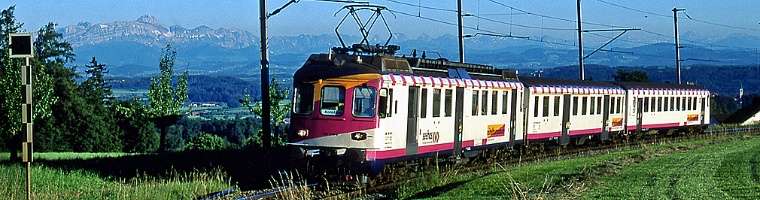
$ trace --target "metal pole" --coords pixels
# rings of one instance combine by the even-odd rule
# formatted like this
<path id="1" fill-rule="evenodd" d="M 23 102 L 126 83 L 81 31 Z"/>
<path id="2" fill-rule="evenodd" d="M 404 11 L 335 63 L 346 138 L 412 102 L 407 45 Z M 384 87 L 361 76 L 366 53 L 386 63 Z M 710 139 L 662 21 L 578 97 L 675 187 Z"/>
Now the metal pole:
<path id="1" fill-rule="evenodd" d="M 457 0 L 458 18 L 458 26 L 459 46 L 459 60 L 462 64 L 463 63 L 465 62 L 464 57 L 464 40 L 463 23 L 462 4 L 462 0 Z"/>
<path id="2" fill-rule="evenodd" d="M 22 157 L 26 157 L 25 162 L 26 162 L 27 188 L 27 199 L 30 200 L 32 199 L 31 185 L 31 171 L 32 153 L 29 151 L 32 151 L 31 147 L 33 143 L 32 133 L 33 129 L 32 123 L 31 119 L 33 119 L 32 100 L 32 76 L 33 78 L 29 57 L 25 57 L 25 65 L 23 69 L 23 77 L 22 78 L 24 90 L 24 97 L 25 101 L 22 105 L 23 116 L 22 123 L 26 133 L 26 141 L 23 145 L 23 149 L 27 149 L 23 153 Z"/>
<path id="3" fill-rule="evenodd" d="M 267 25 L 267 21 L 266 0 L 260 0 L 260 26 L 261 36 L 260 40 L 261 46 L 261 85 L 262 107 L 262 137 L 265 147 L 271 146 L 271 116 L 270 111 L 271 109 L 269 91 L 269 63 L 268 44 Z"/>
<path id="4" fill-rule="evenodd" d="M 585 80 L 585 73 L 584 64 L 583 59 L 584 61 L 583 45 L 582 38 L 581 7 L 581 0 L 577 0 L 577 23 L 578 31 L 577 29 L 578 34 L 578 38 L 579 56 L 579 62 L 580 80 Z"/>
<path id="5" fill-rule="evenodd" d="M 685 9 L 681 9 L 673 8 L 674 17 L 675 35 L 675 44 L 676 50 L 675 48 L 676 56 L 676 63 L 677 79 L 677 83 L 679 84 L 683 83 L 681 81 L 681 77 L 680 54 L 679 37 L 678 31 L 677 16 L 677 12 Z"/>

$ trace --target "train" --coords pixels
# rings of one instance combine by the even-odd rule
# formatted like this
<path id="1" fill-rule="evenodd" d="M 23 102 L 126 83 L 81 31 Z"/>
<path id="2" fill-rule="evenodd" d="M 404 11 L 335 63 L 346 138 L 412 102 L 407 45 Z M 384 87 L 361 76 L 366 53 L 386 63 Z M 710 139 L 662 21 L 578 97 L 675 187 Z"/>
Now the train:
<path id="1" fill-rule="evenodd" d="M 300 158 L 320 160 L 337 166 L 348 167 L 356 174 L 378 175 L 386 164 L 403 163 L 432 157 L 471 158 L 485 151 L 495 149 L 511 149 L 517 151 L 548 146 L 580 145 L 590 141 L 602 142 L 654 131 L 665 134 L 679 134 L 704 128 L 709 124 L 710 92 L 702 86 L 684 84 L 564 80 L 518 76 L 518 71 L 501 69 L 488 65 L 452 62 L 442 58 L 430 59 L 424 53 L 418 58 L 416 50 L 410 55 L 395 55 L 400 47 L 393 45 L 385 46 L 357 44 L 351 46 L 333 48 L 330 53 L 312 54 L 294 74 L 291 120 L 288 135 L 289 145 Z"/>

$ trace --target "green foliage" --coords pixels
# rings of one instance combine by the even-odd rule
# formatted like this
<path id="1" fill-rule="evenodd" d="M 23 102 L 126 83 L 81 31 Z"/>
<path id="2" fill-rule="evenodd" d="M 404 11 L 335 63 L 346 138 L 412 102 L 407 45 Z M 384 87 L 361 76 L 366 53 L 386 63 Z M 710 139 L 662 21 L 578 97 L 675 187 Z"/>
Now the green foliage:
<path id="1" fill-rule="evenodd" d="M 617 75 L 613 75 L 614 80 L 620 82 L 650 82 L 650 80 L 647 74 L 647 73 L 644 72 L 640 70 L 636 70 L 632 72 L 628 72 L 622 69 L 618 69 Z"/>
<path id="2" fill-rule="evenodd" d="M 290 92 L 290 88 L 282 88 L 276 80 L 277 79 L 272 78 L 269 92 L 271 109 L 270 110 L 270 115 L 272 120 L 274 124 L 273 134 L 275 137 L 266 137 L 266 134 L 262 139 L 265 145 L 265 146 L 269 146 L 280 145 L 279 142 L 274 141 L 274 138 L 287 137 L 285 136 L 281 136 L 285 131 L 281 129 L 285 118 L 289 113 L 291 108 L 291 104 L 282 104 L 287 98 Z M 244 99 L 240 101 L 242 105 L 248 108 L 250 112 L 255 114 L 259 116 L 263 116 L 263 111 L 262 106 L 260 101 L 255 102 L 251 105 L 251 99 L 250 95 L 246 95 Z M 273 141 L 266 142 L 271 138 Z"/>
<path id="3" fill-rule="evenodd" d="M 253 148 L 264 147 L 264 141 L 262 137 L 263 135 L 259 129 L 259 133 L 254 136 L 247 139 L 243 142 L 243 147 L 249 148 Z M 287 138 L 281 135 L 277 136 L 279 135 L 270 134 L 270 138 L 272 138 L 272 144 L 274 144 L 274 146 L 283 146 L 287 143 Z"/>
<path id="4" fill-rule="evenodd" d="M 185 150 L 219 150 L 224 149 L 230 146 L 228 142 L 222 138 L 218 136 L 210 134 L 204 133 L 200 133 L 200 134 L 190 139 L 185 146 Z"/>
<path id="5" fill-rule="evenodd" d="M 163 49 L 159 64 L 161 76 L 152 78 L 150 88 L 148 92 L 148 98 L 150 103 L 151 113 L 153 116 L 157 117 L 173 115 L 180 115 L 180 110 L 188 96 L 187 93 L 187 87 L 188 71 L 184 71 L 182 75 L 178 76 L 176 88 L 172 84 L 174 77 L 174 66 L 177 51 L 172 50 L 171 45 L 167 44 L 165 48 Z"/>
<path id="6" fill-rule="evenodd" d="M 157 150 L 159 146 L 159 134 L 156 130 L 153 123 L 150 118 L 146 107 L 136 99 L 131 100 L 115 101 L 113 106 L 108 108 L 115 114 L 116 122 L 122 132 L 121 136 L 121 140 L 123 144 L 122 152 L 153 152 Z"/>

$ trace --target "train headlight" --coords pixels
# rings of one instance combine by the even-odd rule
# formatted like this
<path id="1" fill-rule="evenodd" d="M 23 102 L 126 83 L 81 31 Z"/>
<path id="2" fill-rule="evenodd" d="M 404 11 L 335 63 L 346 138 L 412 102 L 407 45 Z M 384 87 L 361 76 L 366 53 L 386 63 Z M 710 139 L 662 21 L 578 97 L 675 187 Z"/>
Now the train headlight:
<path id="1" fill-rule="evenodd" d="M 362 132 L 355 132 L 351 134 L 351 138 L 354 140 L 360 141 L 362 140 L 366 140 L 367 138 L 367 134 Z"/>
<path id="2" fill-rule="evenodd" d="M 298 130 L 296 134 L 300 137 L 304 137 L 308 136 L 308 129 L 303 129 L 305 130 Z"/>

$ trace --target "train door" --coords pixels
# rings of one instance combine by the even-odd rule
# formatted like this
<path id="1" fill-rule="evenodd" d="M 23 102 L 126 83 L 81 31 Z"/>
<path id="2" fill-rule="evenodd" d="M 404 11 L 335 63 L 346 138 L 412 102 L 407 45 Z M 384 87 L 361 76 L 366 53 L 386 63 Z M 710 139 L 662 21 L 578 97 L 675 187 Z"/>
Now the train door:
<path id="1" fill-rule="evenodd" d="M 639 134 L 641 133 L 642 129 L 642 122 L 643 102 L 643 98 L 634 98 L 636 107 L 635 109 L 636 115 L 636 133 Z"/>
<path id="2" fill-rule="evenodd" d="M 514 147 L 516 138 L 516 122 L 517 114 L 516 116 L 517 110 L 517 89 L 512 89 L 511 92 L 511 100 L 508 102 L 512 105 L 510 105 L 510 111 L 509 124 L 510 130 L 509 128 L 510 137 L 509 147 Z"/>
<path id="3" fill-rule="evenodd" d="M 704 101 L 708 98 L 700 98 L 701 100 L 700 121 L 700 125 L 705 125 L 705 115 L 707 104 L 706 106 L 706 101 Z"/>
<path id="4" fill-rule="evenodd" d="M 464 88 L 458 87 L 456 89 L 455 117 L 454 130 L 454 142 L 453 155 L 458 157 L 462 151 L 463 128 L 464 98 Z"/>
<path id="5" fill-rule="evenodd" d="M 418 144 L 417 137 L 418 123 L 419 101 L 419 92 L 420 88 L 416 86 L 411 86 L 413 87 L 409 87 L 408 108 L 407 126 L 406 149 L 406 155 L 414 155 L 418 153 Z"/>
<path id="6" fill-rule="evenodd" d="M 562 99 L 563 105 L 562 124 L 561 128 L 562 134 L 560 138 L 560 145 L 565 145 L 569 144 L 570 140 L 569 133 L 571 105 L 571 94 L 564 94 Z"/>
<path id="7" fill-rule="evenodd" d="M 601 140 L 604 141 L 609 139 L 609 127 L 607 127 L 611 124 L 609 119 L 610 115 L 610 111 L 609 113 L 610 107 L 610 95 L 604 95 L 603 104 L 602 129 L 602 133 L 600 137 Z"/>

